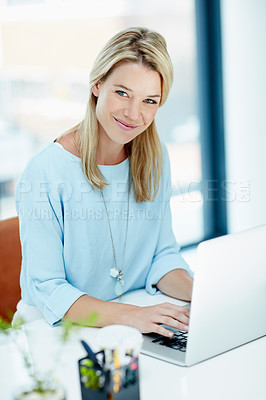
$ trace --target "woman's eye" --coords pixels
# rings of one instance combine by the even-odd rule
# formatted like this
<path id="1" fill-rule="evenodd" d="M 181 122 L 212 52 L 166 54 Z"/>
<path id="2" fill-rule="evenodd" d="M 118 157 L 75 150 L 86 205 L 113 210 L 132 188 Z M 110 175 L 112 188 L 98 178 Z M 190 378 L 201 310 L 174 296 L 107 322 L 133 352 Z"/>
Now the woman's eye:
<path id="1" fill-rule="evenodd" d="M 145 102 L 148 104 L 157 104 L 157 102 L 151 99 L 145 99 Z"/>
<path id="2" fill-rule="evenodd" d="M 119 90 L 117 90 L 116 93 L 118 93 L 120 96 L 125 97 L 127 96 L 127 93 L 123 91 Z"/>

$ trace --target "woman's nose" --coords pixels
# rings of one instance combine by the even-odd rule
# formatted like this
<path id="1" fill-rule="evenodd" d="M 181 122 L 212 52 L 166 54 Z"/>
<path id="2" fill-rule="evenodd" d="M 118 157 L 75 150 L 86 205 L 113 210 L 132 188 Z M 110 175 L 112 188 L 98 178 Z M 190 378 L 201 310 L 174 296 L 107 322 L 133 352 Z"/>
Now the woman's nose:
<path id="1" fill-rule="evenodd" d="M 138 101 L 130 100 L 127 104 L 125 109 L 124 111 L 124 115 L 133 121 L 137 121 L 140 119 L 141 113 L 141 105 Z"/>

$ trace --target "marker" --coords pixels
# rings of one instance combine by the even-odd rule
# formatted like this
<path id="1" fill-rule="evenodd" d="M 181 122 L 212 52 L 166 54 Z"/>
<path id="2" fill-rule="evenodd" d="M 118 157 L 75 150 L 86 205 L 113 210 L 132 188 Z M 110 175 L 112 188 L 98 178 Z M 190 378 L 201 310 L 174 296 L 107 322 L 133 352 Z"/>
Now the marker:
<path id="1" fill-rule="evenodd" d="M 81 342 L 87 352 L 89 357 L 92 361 L 94 365 L 94 367 L 98 368 L 98 369 L 102 370 L 102 366 L 99 363 L 97 359 L 95 354 L 90 347 L 85 341 L 81 340 Z"/>
<path id="2" fill-rule="evenodd" d="M 114 367 L 113 378 L 113 391 L 114 393 L 118 393 L 120 391 L 121 385 L 121 371 L 119 370 L 121 365 L 120 363 L 119 352 L 118 348 L 115 348 L 113 352 L 113 363 Z"/>

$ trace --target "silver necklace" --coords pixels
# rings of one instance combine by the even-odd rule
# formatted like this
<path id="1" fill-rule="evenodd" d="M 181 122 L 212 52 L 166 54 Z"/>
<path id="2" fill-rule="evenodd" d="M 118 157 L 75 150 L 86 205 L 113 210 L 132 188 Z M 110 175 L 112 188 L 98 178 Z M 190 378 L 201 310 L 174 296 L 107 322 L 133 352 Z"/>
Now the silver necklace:
<path id="1" fill-rule="evenodd" d="M 110 268 L 110 276 L 115 279 L 116 279 L 115 292 L 117 296 L 121 299 L 124 289 L 124 275 L 123 270 L 124 260 L 126 245 L 128 231 L 128 227 L 129 205 L 129 197 L 130 193 L 131 183 L 130 165 L 129 164 L 128 184 L 128 188 L 127 211 L 126 230 L 124 244 L 122 261 L 121 268 L 119 269 L 117 261 L 116 253 L 114 243 L 111 227 L 109 214 L 107 208 L 106 202 L 103 193 L 101 189 L 101 194 L 103 199 L 107 217 L 109 229 L 112 245 L 113 252 L 115 264 L 115 267 Z"/>

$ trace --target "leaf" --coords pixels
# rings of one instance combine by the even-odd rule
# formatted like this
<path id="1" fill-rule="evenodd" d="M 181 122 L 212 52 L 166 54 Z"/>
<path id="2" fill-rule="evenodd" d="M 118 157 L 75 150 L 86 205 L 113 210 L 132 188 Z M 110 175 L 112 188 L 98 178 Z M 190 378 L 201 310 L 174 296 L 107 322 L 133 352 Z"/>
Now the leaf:
<path id="1" fill-rule="evenodd" d="M 4 334 L 9 334 L 8 329 L 12 328 L 11 323 L 5 320 L 0 316 L 0 332 Z"/>
<path id="2" fill-rule="evenodd" d="M 72 321 L 68 319 L 62 319 L 61 322 L 61 326 L 63 331 L 62 336 L 62 341 L 65 342 L 69 339 L 70 334 L 75 330 L 77 330 L 83 327 L 95 327 L 98 319 L 98 314 L 94 312 L 84 319 L 80 319 L 79 321 L 75 322 Z"/>

